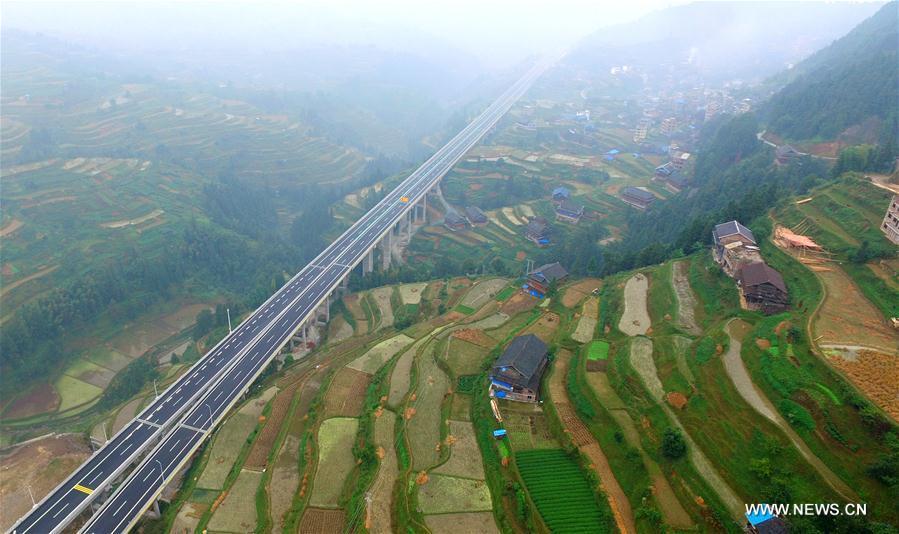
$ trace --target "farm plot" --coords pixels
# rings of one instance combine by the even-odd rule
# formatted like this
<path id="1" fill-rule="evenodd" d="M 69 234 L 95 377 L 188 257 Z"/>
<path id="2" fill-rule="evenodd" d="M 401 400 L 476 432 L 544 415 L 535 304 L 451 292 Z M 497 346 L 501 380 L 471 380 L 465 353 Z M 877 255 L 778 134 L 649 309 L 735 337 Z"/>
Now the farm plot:
<path id="1" fill-rule="evenodd" d="M 409 389 L 411 380 L 411 370 L 415 354 L 415 347 L 402 354 L 398 359 L 391 374 L 390 383 L 390 392 L 388 398 L 388 402 L 391 406 L 395 406 L 405 396 Z"/>
<path id="2" fill-rule="evenodd" d="M 367 317 L 361 306 L 360 301 L 363 295 L 363 294 L 356 293 L 354 294 L 347 295 L 342 299 L 354 321 L 356 326 L 355 334 L 359 335 L 369 332 L 369 327 Z"/>
<path id="3" fill-rule="evenodd" d="M 586 353 L 587 359 L 586 366 L 588 371 L 605 371 L 608 364 L 608 359 L 610 347 L 608 342 L 601 340 L 594 340 L 587 346 Z"/>
<path id="4" fill-rule="evenodd" d="M 476 439 L 473 426 L 470 422 L 449 420 L 449 434 L 445 442 L 451 451 L 449 460 L 437 468 L 432 472 L 475 479 L 484 479 L 483 463 Z"/>
<path id="5" fill-rule="evenodd" d="M 372 501 L 375 505 L 369 508 L 370 520 L 369 531 L 373 533 L 388 533 L 392 531 L 391 526 L 392 493 L 397 476 L 397 463 L 394 445 L 394 429 L 396 418 L 395 413 L 385 409 L 376 420 L 374 426 L 374 439 L 380 461 L 377 477 L 371 489 Z"/>
<path id="6" fill-rule="evenodd" d="M 865 349 L 830 346 L 825 348 L 825 353 L 832 364 L 843 373 L 863 392 L 895 420 L 899 420 L 899 395 L 897 395 L 897 384 L 899 384 L 899 357 Z"/>
<path id="7" fill-rule="evenodd" d="M 529 493 L 544 521 L 554 532 L 585 532 L 608 531 L 612 526 L 599 508 L 593 489 L 573 459 L 560 449 L 540 449 L 519 452 L 515 454 L 516 464 Z"/>
<path id="8" fill-rule="evenodd" d="M 314 508 L 309 507 L 305 512 L 299 528 L 300 534 L 339 534 L 344 532 L 345 516 L 345 512 L 342 510 Z"/>
<path id="9" fill-rule="evenodd" d="M 420 304 L 423 292 L 428 283 L 423 282 L 419 283 L 404 284 L 399 286 L 399 290 L 402 302 L 405 305 L 415 305 Z"/>
<path id="10" fill-rule="evenodd" d="M 637 273 L 626 282 L 624 290 L 624 311 L 618 325 L 619 330 L 629 336 L 646 335 L 651 325 L 649 314 L 647 308 L 648 278 L 641 273 Z"/>
<path id="11" fill-rule="evenodd" d="M 13 419 L 24 418 L 39 414 L 55 411 L 60 404 L 60 398 L 55 388 L 48 383 L 41 383 L 30 388 L 26 393 L 15 398 L 2 412 L 4 419 Z"/>
<path id="12" fill-rule="evenodd" d="M 401 334 L 383 341 L 373 347 L 363 355 L 348 364 L 347 367 L 372 375 L 391 358 L 415 340 L 403 334 Z"/>
<path id="13" fill-rule="evenodd" d="M 534 334 L 544 342 L 549 343 L 558 328 L 560 323 L 558 315 L 552 312 L 548 312 L 541 315 L 539 319 L 525 329 L 521 334 Z"/>
<path id="14" fill-rule="evenodd" d="M 318 431 L 318 461 L 309 502 L 311 506 L 324 507 L 336 507 L 343 490 L 344 483 L 355 464 L 352 448 L 358 427 L 358 420 L 354 418 L 338 417 L 324 420 Z"/>
<path id="15" fill-rule="evenodd" d="M 861 293 L 857 287 L 841 268 L 835 266 L 828 266 L 829 270 L 816 273 L 825 285 L 826 294 L 813 323 L 815 335 L 820 345 L 857 345 L 874 348 L 886 353 L 895 353 L 899 339 L 899 335 L 887 327 L 880 313 Z"/>
<path id="16" fill-rule="evenodd" d="M 476 480 L 437 474 L 430 474 L 426 483 L 420 486 L 418 498 L 421 509 L 424 514 L 439 514 L 457 512 L 471 512 L 492 510 L 492 503 L 489 489 L 483 480 Z"/>
<path id="17" fill-rule="evenodd" d="M 685 261 L 673 262 L 672 269 L 672 278 L 671 282 L 677 301 L 677 322 L 679 326 L 692 335 L 698 335 L 702 333 L 695 319 L 696 300 L 694 295 L 690 286 L 688 275 L 689 267 L 688 262 Z"/>
<path id="18" fill-rule="evenodd" d="M 60 397 L 59 412 L 65 411 L 97 399 L 102 394 L 103 389 L 78 379 L 63 374 L 55 383 L 55 388 Z"/>
<path id="19" fill-rule="evenodd" d="M 575 306 L 585 297 L 591 295 L 593 291 L 601 287 L 602 283 L 600 279 L 589 278 L 576 283 L 566 288 L 562 297 L 562 304 L 566 307 L 570 308 Z"/>
<path id="20" fill-rule="evenodd" d="M 586 343 L 592 340 L 594 332 L 596 328 L 597 320 L 596 318 L 590 317 L 585 314 L 579 318 L 575 331 L 571 334 L 571 338 L 580 343 Z"/>
<path id="21" fill-rule="evenodd" d="M 425 516 L 425 521 L 428 528 L 432 534 L 498 534 L 499 531 L 496 526 L 494 517 L 492 512 L 473 512 L 469 513 L 454 513 L 430 515 Z"/>
<path id="22" fill-rule="evenodd" d="M 453 336 L 448 341 L 449 344 L 445 356 L 446 361 L 455 376 L 474 374 L 480 370 L 489 350 L 483 347 Z"/>
<path id="23" fill-rule="evenodd" d="M 407 423 L 414 469 L 419 471 L 430 468 L 439 461 L 441 443 L 441 405 L 450 388 L 449 379 L 436 363 L 433 352 L 435 344 L 432 343 L 416 360 L 417 384 L 415 391 L 416 399 L 410 404 L 411 410 L 407 410 L 407 418 L 411 416 Z"/>
<path id="24" fill-rule="evenodd" d="M 388 286 L 375 289 L 369 293 L 376 304 L 380 313 L 380 322 L 379 327 L 385 328 L 394 325 L 394 316 L 392 308 L 391 299 L 394 287 Z"/>
<path id="25" fill-rule="evenodd" d="M 363 372 L 347 367 L 342 367 L 335 375 L 324 398 L 324 417 L 340 416 L 349 417 L 358 417 L 361 411 L 366 390 L 372 376 Z"/>
<path id="26" fill-rule="evenodd" d="M 245 404 L 238 412 L 231 416 L 217 432 L 210 456 L 204 469 L 197 482 L 197 488 L 216 489 L 221 489 L 239 454 L 246 443 L 248 437 L 256 426 L 263 409 L 268 400 L 275 394 L 276 388 L 272 387 L 265 391 L 260 397 Z"/>
<path id="27" fill-rule="evenodd" d="M 244 464 L 245 469 L 263 470 L 267 465 L 269 455 L 273 445 L 279 434 L 290 409 L 297 388 L 296 384 L 278 393 L 272 403 L 272 407 L 264 426 L 258 436 Z"/>
<path id="28" fill-rule="evenodd" d="M 237 479 L 226 494 L 226 496 L 214 513 L 209 523 L 209 530 L 224 532 L 247 532 L 253 530 L 257 522 L 255 495 L 263 473 L 249 470 L 242 470 Z"/>
<path id="29" fill-rule="evenodd" d="M 540 405 L 523 405 L 509 401 L 500 401 L 499 405 L 504 421 L 504 426 L 508 433 L 510 446 L 516 450 L 550 448 L 559 447 L 558 443 L 552 435 L 545 415 Z"/>
<path id="30" fill-rule="evenodd" d="M 462 305 L 472 309 L 478 309 L 493 298 L 508 285 L 508 280 L 501 278 L 496 278 L 481 281 L 470 288 L 461 301 Z"/>

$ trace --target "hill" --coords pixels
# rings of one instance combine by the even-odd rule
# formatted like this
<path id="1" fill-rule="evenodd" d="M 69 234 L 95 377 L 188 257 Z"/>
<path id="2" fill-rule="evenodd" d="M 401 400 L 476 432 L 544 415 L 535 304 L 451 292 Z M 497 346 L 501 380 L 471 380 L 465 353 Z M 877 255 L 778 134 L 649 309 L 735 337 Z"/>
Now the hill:
<path id="1" fill-rule="evenodd" d="M 846 32 L 874 11 L 876 4 L 778 2 L 698 2 L 654 12 L 633 22 L 602 29 L 584 40 L 571 54 L 570 60 L 582 65 L 606 69 L 615 65 L 677 65 L 679 77 L 695 73 L 707 80 L 728 80 L 734 78 L 760 79 L 773 74 L 802 59 Z"/>
<path id="2" fill-rule="evenodd" d="M 890 2 L 846 35 L 802 62 L 791 72 L 782 76 L 792 81 L 772 97 L 766 111 L 769 118 L 769 130 L 788 140 L 834 140 L 843 136 L 850 142 L 876 142 L 896 131 L 897 111 L 899 107 L 899 44 L 899 3 Z"/>

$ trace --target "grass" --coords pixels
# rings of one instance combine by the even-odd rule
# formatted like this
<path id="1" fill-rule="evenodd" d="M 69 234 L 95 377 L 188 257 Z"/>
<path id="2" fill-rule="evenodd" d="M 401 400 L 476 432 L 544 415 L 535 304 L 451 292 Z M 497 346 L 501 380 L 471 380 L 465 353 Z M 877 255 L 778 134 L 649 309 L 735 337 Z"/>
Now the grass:
<path id="1" fill-rule="evenodd" d="M 349 363 L 347 367 L 370 374 L 373 374 L 392 357 L 415 340 L 405 335 L 401 334 L 385 340 L 379 343 L 370 349 L 363 355 Z"/>
<path id="2" fill-rule="evenodd" d="M 575 461 L 561 449 L 540 449 L 515 453 L 515 462 L 529 494 L 544 521 L 553 532 L 595 532 L 611 528 L 609 518 L 603 515 L 597 501 L 597 496 Z"/>
<path id="3" fill-rule="evenodd" d="M 502 290 L 494 297 L 496 301 L 503 302 L 507 300 L 515 293 L 516 289 L 515 287 L 509 286 Z"/>
<path id="4" fill-rule="evenodd" d="M 446 361 L 450 368 L 454 376 L 458 376 L 475 374 L 481 370 L 489 350 L 478 345 L 453 337 L 449 341 L 449 347 L 445 354 Z"/>
<path id="5" fill-rule="evenodd" d="M 324 420 L 318 431 L 318 460 L 309 501 L 310 506 L 331 507 L 337 506 L 344 489 L 344 483 L 356 463 L 352 451 L 353 439 L 360 423 L 356 418 L 336 417 Z"/>
<path id="6" fill-rule="evenodd" d="M 242 470 L 234 483 L 230 488 L 226 496 L 214 513 L 208 524 L 209 528 L 214 531 L 235 532 L 245 532 L 251 530 L 257 524 L 255 495 L 262 476 L 261 472 Z"/>
<path id="7" fill-rule="evenodd" d="M 456 311 L 465 315 L 469 315 L 473 314 L 476 310 L 462 304 L 458 304 L 453 308 L 455 312 Z"/>
<path id="8" fill-rule="evenodd" d="M 587 352 L 587 356 L 588 360 L 596 361 L 599 360 L 608 360 L 610 346 L 608 342 L 600 340 L 594 340 L 588 345 Z"/>
<path id="9" fill-rule="evenodd" d="M 479 480 L 436 474 L 431 474 L 427 483 L 419 487 L 418 501 L 423 513 L 428 514 L 436 514 L 458 512 L 488 511 L 492 509 L 492 503 L 489 488 L 484 480 Z"/>
<path id="10" fill-rule="evenodd" d="M 251 434 L 258 422 L 258 416 L 239 412 L 231 416 L 218 432 L 210 454 L 210 458 L 197 483 L 197 488 L 214 489 L 221 489 Z"/>
<path id="11" fill-rule="evenodd" d="M 82 405 L 98 398 L 102 394 L 103 389 L 78 379 L 63 374 L 56 382 L 55 385 L 60 397 L 60 403 L 58 411 L 63 412 Z"/>

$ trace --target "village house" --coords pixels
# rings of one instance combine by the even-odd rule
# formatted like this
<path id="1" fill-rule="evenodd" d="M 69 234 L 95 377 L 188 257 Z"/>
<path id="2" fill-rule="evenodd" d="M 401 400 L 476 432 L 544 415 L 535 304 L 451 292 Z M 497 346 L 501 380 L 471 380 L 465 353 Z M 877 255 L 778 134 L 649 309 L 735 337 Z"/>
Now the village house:
<path id="1" fill-rule="evenodd" d="M 533 217 L 529 222 L 525 228 L 525 238 L 541 247 L 549 245 L 550 241 L 549 236 L 551 228 L 544 217 Z"/>
<path id="2" fill-rule="evenodd" d="M 716 225 L 713 231 L 714 255 L 715 260 L 729 276 L 734 277 L 739 269 L 744 264 L 763 261 L 753 233 L 736 220 Z"/>
<path id="3" fill-rule="evenodd" d="M 787 309 L 788 305 L 788 293 L 783 279 L 779 272 L 775 270 L 762 261 L 746 264 L 740 268 L 737 280 L 748 309 L 761 311 L 767 315 L 779 313 Z"/>
<path id="4" fill-rule="evenodd" d="M 651 192 L 644 188 L 628 186 L 622 189 L 621 195 L 621 199 L 628 204 L 639 209 L 646 209 L 651 203 L 655 201 L 655 197 Z"/>
<path id="5" fill-rule="evenodd" d="M 454 211 L 448 211 L 444 219 L 444 225 L 452 231 L 455 231 L 465 229 L 467 226 L 467 220 Z"/>
<path id="6" fill-rule="evenodd" d="M 488 219 L 481 209 L 476 206 L 469 206 L 465 208 L 467 221 L 473 226 L 482 226 L 488 224 Z"/>
<path id="7" fill-rule="evenodd" d="M 576 225 L 584 214 L 584 206 L 575 203 L 566 199 L 561 202 L 557 205 L 555 210 L 556 216 L 556 220 L 566 222 Z"/>
<path id="8" fill-rule="evenodd" d="M 785 165 L 789 163 L 802 155 L 801 153 L 789 145 L 782 145 L 775 148 L 775 162 L 779 165 Z"/>
<path id="9" fill-rule="evenodd" d="M 522 402 L 537 402 L 540 382 L 548 361 L 548 350 L 546 344 L 533 334 L 515 337 L 506 349 L 493 365 L 490 374 L 490 382 L 488 393 L 491 397 Z"/>
<path id="10" fill-rule="evenodd" d="M 882 223 L 881 229 L 887 238 L 893 243 L 899 245 L 899 195 L 894 195 L 891 201 Z"/>
<path id="11" fill-rule="evenodd" d="M 552 193 L 552 197 L 553 203 L 557 205 L 563 201 L 570 199 L 570 192 L 568 188 L 559 186 L 555 188 Z"/>
<path id="12" fill-rule="evenodd" d="M 538 298 L 543 298 L 548 292 L 552 284 L 563 280 L 568 277 L 568 272 L 559 262 L 546 264 L 536 268 L 528 274 L 526 282 L 523 288 L 525 291 Z"/>

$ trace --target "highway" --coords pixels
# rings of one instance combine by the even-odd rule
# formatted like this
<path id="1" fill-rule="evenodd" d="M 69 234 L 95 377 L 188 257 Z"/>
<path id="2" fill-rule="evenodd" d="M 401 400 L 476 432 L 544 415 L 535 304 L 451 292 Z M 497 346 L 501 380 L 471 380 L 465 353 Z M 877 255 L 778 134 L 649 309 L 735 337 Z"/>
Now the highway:
<path id="1" fill-rule="evenodd" d="M 159 442 L 81 530 L 85 532 L 122 532 L 133 526 L 169 481 L 181 468 L 299 327 L 315 315 L 316 310 L 377 244 L 453 166 L 507 111 L 547 66 L 543 63 L 533 68 L 480 115 L 347 230 L 178 380 L 15 525 L 11 532 L 58 532 L 64 528 L 105 488 L 161 437 Z"/>

